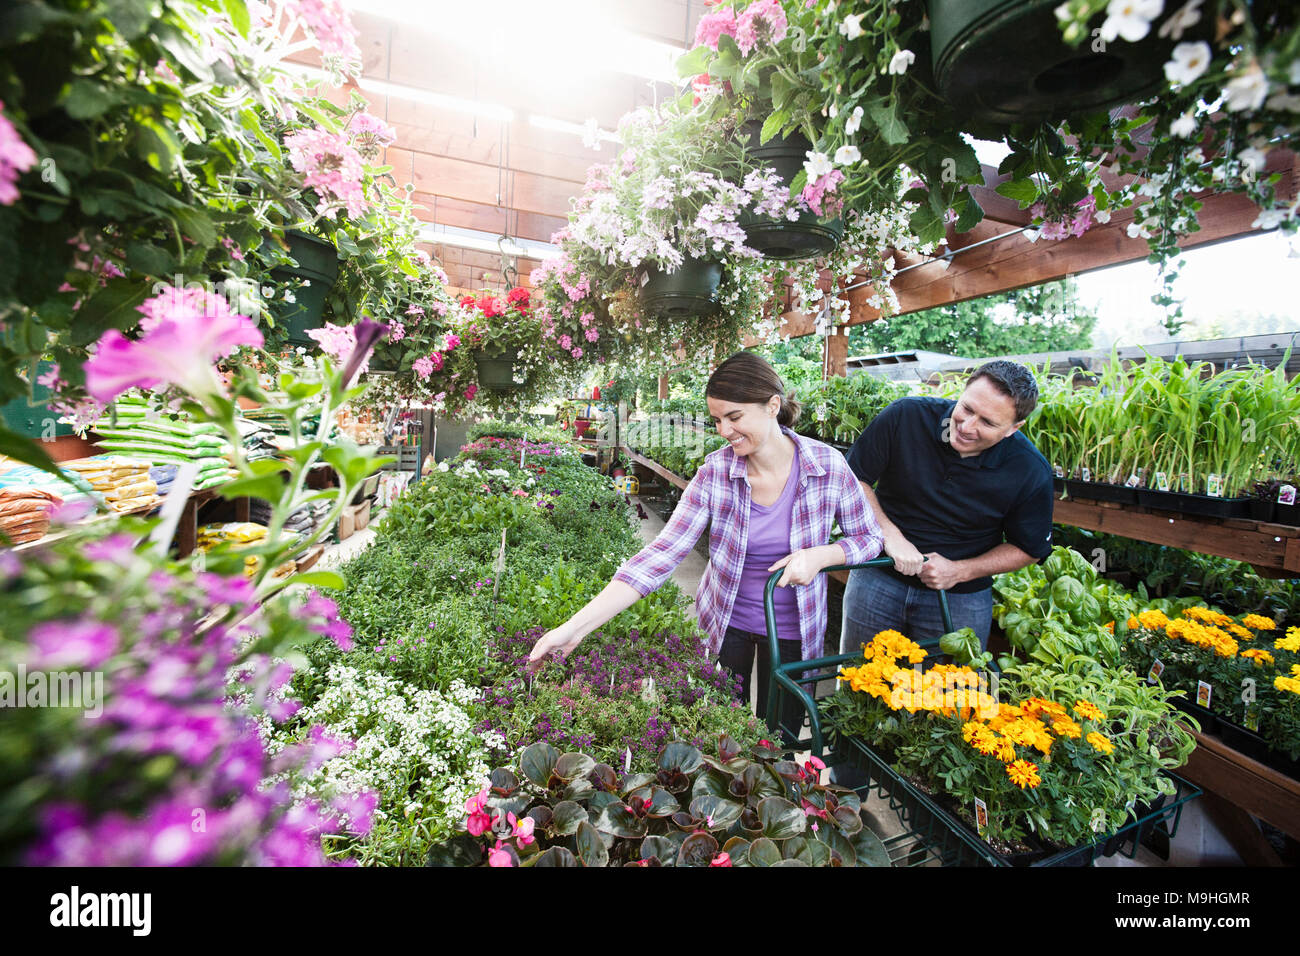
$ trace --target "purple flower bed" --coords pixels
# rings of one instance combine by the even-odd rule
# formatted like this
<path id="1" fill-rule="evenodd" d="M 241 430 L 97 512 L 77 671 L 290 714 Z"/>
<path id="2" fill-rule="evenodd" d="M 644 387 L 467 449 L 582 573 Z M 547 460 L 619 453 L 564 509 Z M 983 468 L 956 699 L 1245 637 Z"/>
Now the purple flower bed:
<path id="1" fill-rule="evenodd" d="M 608 756 L 630 750 L 633 758 L 653 758 L 667 742 L 680 736 L 674 725 L 679 716 L 702 701 L 713 701 L 717 711 L 728 711 L 727 724 L 743 724 L 752 717 L 739 699 L 741 680 L 715 665 L 700 637 L 674 634 L 645 636 L 631 630 L 626 639 L 616 642 L 597 632 L 589 637 L 582 651 L 571 656 L 563 665 L 551 665 L 531 682 L 524 671 L 530 649 L 544 631 L 536 628 L 511 634 L 499 633 L 489 650 L 491 663 L 481 668 L 485 686 L 483 702 L 490 712 L 477 729 L 502 733 L 512 751 L 542 740 L 561 750 L 606 751 Z M 694 746 L 710 746 L 716 739 L 712 731 L 687 738 Z M 600 724 L 593 733 L 581 724 Z M 653 680 L 653 699 L 646 694 Z M 489 683 L 494 672 L 499 675 L 494 683 Z"/>

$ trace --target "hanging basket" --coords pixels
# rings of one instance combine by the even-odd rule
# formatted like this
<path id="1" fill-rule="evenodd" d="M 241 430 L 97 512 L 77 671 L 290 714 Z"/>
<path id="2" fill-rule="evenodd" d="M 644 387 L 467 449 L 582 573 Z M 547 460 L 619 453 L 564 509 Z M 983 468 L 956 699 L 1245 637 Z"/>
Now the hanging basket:
<path id="1" fill-rule="evenodd" d="M 280 299 L 275 300 L 276 321 L 287 329 L 290 346 L 315 347 L 316 343 L 305 333 L 309 330 L 322 328 L 325 300 L 338 276 L 339 267 L 337 251 L 331 243 L 299 231 L 289 230 L 284 234 L 289 246 L 289 253 L 298 263 L 297 267 L 287 266 L 271 270 L 271 277 L 279 283 L 290 283 L 296 280 L 307 280 L 307 284 L 293 290 L 295 302 Z"/>
<path id="2" fill-rule="evenodd" d="M 1074 48 L 1064 42 L 1054 11 L 1060 0 L 927 0 L 934 76 L 940 92 L 959 114 L 999 126 L 1020 122 L 1037 122 L 1134 102 L 1155 91 L 1164 83 L 1163 68 L 1175 43 L 1159 37 L 1155 28 L 1141 42 L 1103 42 L 1093 35 Z M 1189 31 L 1182 39 L 1202 39 L 1189 35 L 1211 24 L 1214 18 L 1206 14 L 1196 31 Z"/>
<path id="3" fill-rule="evenodd" d="M 823 222 L 813 212 L 805 212 L 795 221 L 760 217 L 752 214 L 743 215 L 740 223 L 745 232 L 747 244 L 768 259 L 787 260 L 810 258 L 829 253 L 838 245 L 843 233 L 843 223 L 838 218 Z M 776 135 L 764 145 L 760 145 L 762 122 L 752 120 L 742 128 L 742 135 L 747 136 L 750 147 L 748 151 L 760 164 L 773 168 L 787 188 L 802 169 L 812 145 L 801 133 L 796 132 L 786 136 Z"/>
<path id="4" fill-rule="evenodd" d="M 485 388 L 501 390 L 517 389 L 522 385 L 514 380 L 515 365 L 520 357 L 520 349 L 500 349 L 495 351 L 475 350 L 472 354 L 477 367 L 479 385 Z"/>
<path id="5" fill-rule="evenodd" d="M 718 262 L 688 258 L 674 272 L 665 272 L 653 266 L 643 276 L 641 290 L 641 304 L 649 314 L 668 318 L 682 318 L 710 315 L 719 310 L 718 289 L 722 275 L 722 265 Z"/>

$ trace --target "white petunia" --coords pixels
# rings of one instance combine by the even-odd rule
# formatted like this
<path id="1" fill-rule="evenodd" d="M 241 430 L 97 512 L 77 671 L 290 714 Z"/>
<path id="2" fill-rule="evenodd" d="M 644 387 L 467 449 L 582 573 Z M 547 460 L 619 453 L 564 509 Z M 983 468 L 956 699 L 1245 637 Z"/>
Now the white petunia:
<path id="1" fill-rule="evenodd" d="M 1188 111 L 1170 123 L 1170 133 L 1175 136 L 1182 138 L 1188 138 L 1192 136 L 1196 130 L 1196 123 L 1195 118 L 1192 112 Z"/>
<path id="2" fill-rule="evenodd" d="M 845 166 L 855 164 L 861 160 L 861 154 L 859 148 L 851 144 L 846 144 L 839 147 L 834 156 L 834 164 L 841 166 Z"/>
<path id="3" fill-rule="evenodd" d="M 1278 227 L 1290 217 L 1291 211 L 1285 207 L 1275 209 L 1262 210 L 1252 224 L 1252 228 L 1261 229 L 1272 229 Z"/>
<path id="4" fill-rule="evenodd" d="M 1228 110 L 1236 112 L 1257 110 L 1264 102 L 1268 92 L 1268 80 L 1257 63 L 1253 62 L 1245 71 L 1228 82 L 1224 91 L 1224 105 Z"/>
<path id="5" fill-rule="evenodd" d="M 846 16 L 839 25 L 839 32 L 849 40 L 853 40 L 863 35 L 864 31 L 861 25 L 861 21 L 866 14 L 858 14 L 854 15 Z"/>
<path id="6" fill-rule="evenodd" d="M 1159 38 L 1168 38 L 1176 41 L 1180 40 L 1185 30 L 1189 29 L 1201 20 L 1200 7 L 1204 0 L 1189 0 L 1185 5 L 1171 15 L 1159 29 L 1158 34 Z"/>
<path id="7" fill-rule="evenodd" d="M 857 106 L 846 121 L 845 126 L 846 135 L 852 136 L 859 130 L 864 112 L 862 106 Z"/>
<path id="8" fill-rule="evenodd" d="M 1101 39 L 1112 43 L 1118 36 L 1129 42 L 1136 42 L 1144 38 L 1150 30 L 1151 22 L 1163 11 L 1163 0 L 1111 0 L 1107 8 L 1107 17 L 1100 29 Z"/>
<path id="9" fill-rule="evenodd" d="M 830 159 L 825 153 L 810 150 L 806 152 L 807 160 L 804 164 L 804 169 L 810 182 L 830 173 L 833 169 L 833 165 Z"/>
<path id="10" fill-rule="evenodd" d="M 1210 45 L 1203 41 L 1179 43 L 1172 51 L 1172 59 L 1164 65 L 1164 72 L 1169 82 L 1178 86 L 1184 86 L 1193 82 L 1203 74 L 1209 66 L 1212 56 Z"/>
<path id="11" fill-rule="evenodd" d="M 888 67 L 888 74 L 901 75 L 905 73 L 909 67 L 915 60 L 915 55 L 912 51 L 904 49 L 896 52 L 892 58 Z"/>

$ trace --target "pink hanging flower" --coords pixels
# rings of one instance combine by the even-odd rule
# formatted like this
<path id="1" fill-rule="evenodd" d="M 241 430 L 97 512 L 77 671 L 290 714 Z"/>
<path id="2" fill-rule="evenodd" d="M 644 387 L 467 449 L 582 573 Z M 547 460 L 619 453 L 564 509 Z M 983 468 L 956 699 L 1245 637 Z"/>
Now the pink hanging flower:
<path id="1" fill-rule="evenodd" d="M 35 152 L 26 144 L 10 121 L 3 115 L 4 103 L 0 100 L 0 204 L 11 205 L 18 199 L 20 194 L 15 185 L 21 173 L 28 171 L 38 161 Z"/>
<path id="2" fill-rule="evenodd" d="M 478 389 L 477 383 L 469 385 L 465 392 L 466 401 L 473 401 Z"/>
<path id="3" fill-rule="evenodd" d="M 378 153 L 378 151 L 392 144 L 397 138 L 394 130 L 380 119 L 368 113 L 362 112 L 354 115 L 349 123 L 348 128 L 355 138 L 359 148 L 364 152 Z"/>
<path id="4" fill-rule="evenodd" d="M 588 328 L 585 333 L 586 340 L 593 343 L 599 339 L 599 333 L 596 329 Z"/>
<path id="5" fill-rule="evenodd" d="M 412 364 L 413 370 L 422 381 L 428 379 L 434 370 L 433 363 L 429 357 L 422 357 L 415 360 Z"/>
<path id="6" fill-rule="evenodd" d="M 400 321 L 394 320 L 390 323 L 389 337 L 390 341 L 395 342 L 401 341 L 405 336 L 405 327 Z"/>
<path id="7" fill-rule="evenodd" d="M 322 54 L 326 56 L 338 56 L 346 60 L 360 59 L 360 51 L 356 44 L 357 31 L 351 22 L 349 13 L 342 0 L 289 0 L 288 9 L 303 20 L 308 30 L 316 40 Z"/>
<path id="8" fill-rule="evenodd" d="M 344 134 L 336 133 L 318 127 L 314 129 L 296 131 L 285 135 L 285 144 L 289 148 L 291 165 L 302 174 L 304 187 L 315 189 L 322 198 L 316 210 L 321 214 L 328 212 L 331 199 L 345 206 L 349 217 L 355 218 L 363 214 L 369 206 L 362 187 L 363 159 Z"/>
<path id="9" fill-rule="evenodd" d="M 559 342 L 560 347 L 565 350 L 569 350 L 572 346 L 572 338 L 566 334 L 560 337 Z"/>
<path id="10" fill-rule="evenodd" d="M 573 358 L 578 359 L 582 358 L 583 353 L 583 349 L 580 347 L 576 347 L 571 350 L 571 354 Z"/>
<path id="11" fill-rule="evenodd" d="M 146 318 L 139 324 L 145 334 L 133 342 L 114 328 L 102 334 L 95 353 L 84 365 L 87 392 L 99 403 L 107 403 L 132 387 L 155 388 L 164 383 L 176 385 L 195 398 L 220 393 L 222 389 L 212 365 L 241 345 L 262 346 L 263 338 L 250 317 L 230 312 L 226 299 L 202 289 L 171 288 L 138 307 Z"/>
<path id="12" fill-rule="evenodd" d="M 405 315 L 416 316 L 425 316 L 425 310 L 417 304 L 411 304 L 405 311 Z"/>
<path id="13" fill-rule="evenodd" d="M 444 351 L 451 351 L 458 347 L 461 343 L 460 337 L 454 333 L 449 333 L 446 337 L 444 348 Z"/>
<path id="14" fill-rule="evenodd" d="M 706 45 L 715 50 L 718 48 L 719 38 L 724 35 L 736 38 L 736 12 L 731 8 L 725 8 L 715 13 L 707 13 L 702 16 L 698 24 L 694 42 L 694 46 Z"/>
<path id="15" fill-rule="evenodd" d="M 444 366 L 444 355 L 440 352 L 432 352 L 429 357 L 434 370 L 441 370 Z"/>

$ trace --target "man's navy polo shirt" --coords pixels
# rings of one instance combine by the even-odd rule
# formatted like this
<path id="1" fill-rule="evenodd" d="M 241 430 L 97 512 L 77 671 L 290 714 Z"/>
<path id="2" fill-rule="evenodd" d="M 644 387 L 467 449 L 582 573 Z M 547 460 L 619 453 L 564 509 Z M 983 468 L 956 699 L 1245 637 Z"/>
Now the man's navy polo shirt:
<path id="1" fill-rule="evenodd" d="M 976 557 L 1003 543 L 1004 539 L 1040 561 L 1050 555 L 1053 505 L 1052 473 L 1047 460 L 1019 431 L 975 456 L 963 459 L 944 438 L 956 401 L 926 397 L 898 399 L 878 415 L 846 454 L 848 465 L 859 479 L 873 485 L 884 513 L 922 553 L 935 552 L 953 561 Z M 990 587 L 993 579 L 987 576 L 954 586 L 953 592 L 968 593 Z M 919 578 L 894 574 L 900 580 L 919 587 Z"/>

